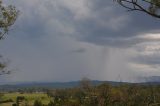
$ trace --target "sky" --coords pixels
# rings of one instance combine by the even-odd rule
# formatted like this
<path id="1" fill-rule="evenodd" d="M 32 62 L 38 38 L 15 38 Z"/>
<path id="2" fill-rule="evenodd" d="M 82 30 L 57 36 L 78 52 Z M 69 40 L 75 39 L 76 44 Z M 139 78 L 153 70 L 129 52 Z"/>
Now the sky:
<path id="1" fill-rule="evenodd" d="M 95 80 L 126 81 L 132 82 L 139 81 L 141 77 L 156 76 L 160 75 L 160 24 L 160 20 L 152 17 L 141 12 L 127 12 L 127 10 L 111 0 L 4 0 L 5 5 L 11 4 L 16 6 L 16 8 L 21 11 L 15 24 L 11 28 L 9 33 L 4 40 L 1 40 L 0 45 L 0 54 L 9 61 L 9 67 L 13 72 L 9 75 L 0 76 L 1 82 L 53 82 L 58 81 L 62 82 L 79 80 L 85 77 Z"/>

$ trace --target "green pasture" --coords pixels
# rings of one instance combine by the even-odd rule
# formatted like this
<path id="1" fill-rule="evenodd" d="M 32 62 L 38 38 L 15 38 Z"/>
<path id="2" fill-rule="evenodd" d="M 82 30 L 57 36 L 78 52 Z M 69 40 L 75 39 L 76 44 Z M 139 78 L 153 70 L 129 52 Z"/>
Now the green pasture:
<path id="1" fill-rule="evenodd" d="M 48 104 L 51 99 L 52 98 L 49 98 L 46 94 L 42 93 L 26 93 L 22 94 L 18 93 L 8 93 L 4 94 L 4 96 L 2 98 L 2 100 L 6 100 L 11 99 L 14 101 L 13 104 L 15 102 L 16 102 L 17 95 L 18 96 L 24 96 L 25 97 L 25 101 L 23 102 L 26 102 L 30 105 L 32 106 L 35 100 L 37 100 L 37 99 L 42 101 L 43 104 Z M 0 104 L 0 106 L 13 106 L 11 105 L 12 103 L 5 103 L 3 103 L 5 104 Z"/>

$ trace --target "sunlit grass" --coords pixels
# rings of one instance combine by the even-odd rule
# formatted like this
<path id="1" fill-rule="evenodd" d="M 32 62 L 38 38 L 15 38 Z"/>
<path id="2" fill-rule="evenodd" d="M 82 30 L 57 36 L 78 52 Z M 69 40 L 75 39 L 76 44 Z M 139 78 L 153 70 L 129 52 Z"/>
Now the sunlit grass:
<path id="1" fill-rule="evenodd" d="M 47 94 L 41 93 L 26 93 L 22 94 L 18 93 L 8 93 L 4 94 L 4 96 L 2 98 L 2 100 L 5 100 L 12 99 L 15 103 L 16 101 L 17 96 L 24 96 L 29 105 L 33 105 L 34 101 L 38 99 L 41 100 L 43 104 L 48 104 L 51 99 L 51 98 L 48 97 Z M 0 106 L 11 106 L 11 103 L 4 103 L 6 104 L 1 104 Z"/>

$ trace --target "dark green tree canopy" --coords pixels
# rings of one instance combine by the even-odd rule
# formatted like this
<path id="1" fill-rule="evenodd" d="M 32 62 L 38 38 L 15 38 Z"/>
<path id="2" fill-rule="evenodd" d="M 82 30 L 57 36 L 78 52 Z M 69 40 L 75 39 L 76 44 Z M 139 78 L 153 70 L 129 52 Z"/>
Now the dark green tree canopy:
<path id="1" fill-rule="evenodd" d="M 157 18 L 160 18 L 160 0 L 113 0 L 117 2 L 122 6 L 128 9 L 128 11 L 139 11 L 147 13 L 147 14 Z"/>

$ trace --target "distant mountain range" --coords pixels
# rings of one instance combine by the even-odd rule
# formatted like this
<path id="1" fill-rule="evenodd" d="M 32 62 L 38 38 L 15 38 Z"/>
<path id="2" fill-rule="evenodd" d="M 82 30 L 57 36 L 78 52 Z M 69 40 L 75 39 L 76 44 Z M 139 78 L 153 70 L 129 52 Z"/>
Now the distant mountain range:
<path id="1" fill-rule="evenodd" d="M 141 77 L 137 78 L 138 80 L 138 82 L 142 82 L 147 83 L 151 82 L 156 83 L 160 83 L 160 76 L 150 76 L 148 77 Z"/>
<path id="2" fill-rule="evenodd" d="M 160 82 L 160 76 L 152 76 L 147 78 L 146 77 L 146 82 Z"/>
<path id="3" fill-rule="evenodd" d="M 73 81 L 69 82 L 29 82 L 25 83 L 27 82 L 21 83 L 15 83 L 4 85 L 0 85 L 0 91 L 8 91 L 17 89 L 32 88 L 66 88 L 79 87 L 80 83 L 80 81 Z M 147 84 L 160 85 L 160 76 L 153 76 L 149 77 L 145 78 L 147 77 L 140 78 L 142 79 L 140 80 L 144 82 L 136 83 L 133 84 L 137 84 L 144 84 L 142 85 Z M 102 81 L 95 80 L 91 81 L 91 84 L 94 86 L 99 85 L 103 83 L 108 83 L 115 86 L 117 85 L 124 84 L 132 84 L 134 83 L 124 82 L 106 81 Z"/>
<path id="4" fill-rule="evenodd" d="M 34 88 L 50 88 L 54 89 L 58 88 L 62 89 L 60 88 L 66 88 L 79 87 L 80 85 L 80 81 L 72 81 L 70 82 L 36 82 L 20 83 L 16 83 L 18 84 L 14 83 L 14 84 L 0 85 L 0 91 L 10 91 L 14 90 L 12 91 L 19 89 Z M 106 81 L 99 81 L 93 80 L 95 81 L 91 81 L 91 85 L 95 86 L 98 85 L 102 84 L 103 83 L 108 83 L 114 85 L 119 85 L 120 83 L 121 82 Z M 123 83 L 125 83 L 124 81 Z"/>

